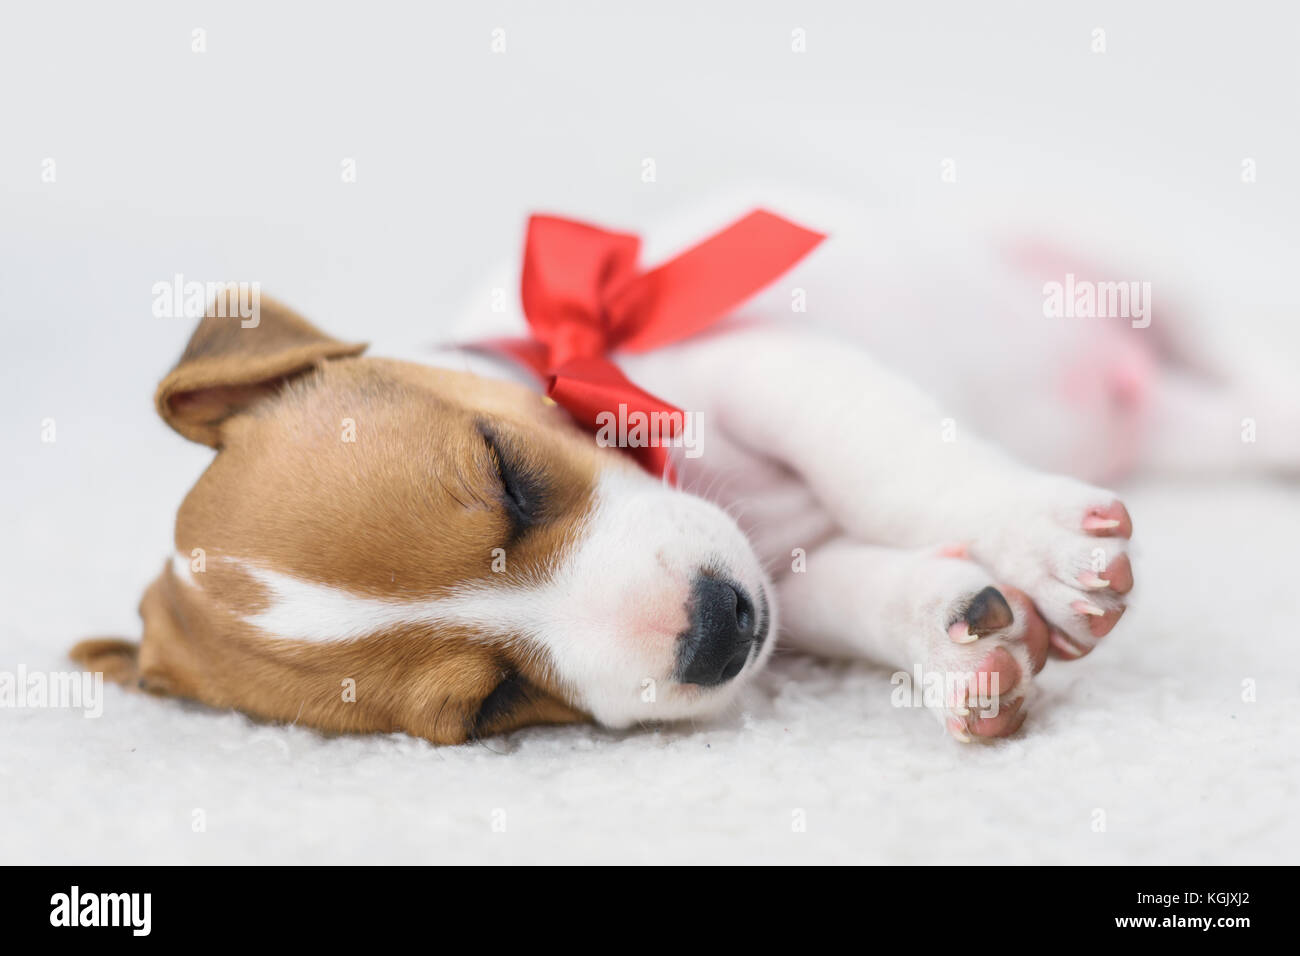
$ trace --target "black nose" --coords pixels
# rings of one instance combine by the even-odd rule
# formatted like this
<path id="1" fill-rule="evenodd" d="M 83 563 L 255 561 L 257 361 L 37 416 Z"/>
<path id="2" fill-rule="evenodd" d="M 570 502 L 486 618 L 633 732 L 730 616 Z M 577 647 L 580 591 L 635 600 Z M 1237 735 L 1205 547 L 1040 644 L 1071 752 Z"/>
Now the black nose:
<path id="1" fill-rule="evenodd" d="M 742 588 L 714 577 L 700 576 L 693 586 L 690 604 L 690 626 L 679 638 L 677 657 L 677 675 L 681 682 L 715 687 L 732 679 L 743 669 L 756 640 L 758 623 L 754 604 Z"/>

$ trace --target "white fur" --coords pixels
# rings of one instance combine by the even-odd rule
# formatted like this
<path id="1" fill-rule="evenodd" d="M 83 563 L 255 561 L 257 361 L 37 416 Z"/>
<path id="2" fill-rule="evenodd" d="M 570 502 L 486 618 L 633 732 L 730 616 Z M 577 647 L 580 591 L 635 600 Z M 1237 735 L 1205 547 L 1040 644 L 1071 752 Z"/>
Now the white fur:
<path id="1" fill-rule="evenodd" d="M 704 488 L 725 489 L 724 504 L 755 504 L 756 508 L 790 494 L 792 484 L 809 492 L 804 508 L 781 520 L 769 511 L 762 514 L 766 547 L 759 557 L 788 567 L 793 548 L 813 549 L 820 541 L 804 537 L 809 508 L 823 513 L 823 526 L 860 543 L 907 548 L 960 543 L 1001 582 L 1028 592 L 1057 627 L 1091 645 L 1086 619 L 1069 609 L 1072 601 L 1106 599 L 1079 587 L 1074 577 L 1092 562 L 1094 548 L 1104 548 L 1107 565 L 1126 549 L 1125 541 L 1086 536 L 1080 528 L 1085 513 L 1115 501 L 1115 494 L 1066 478 L 1040 473 L 1015 462 L 979 438 L 959 430 L 955 441 L 945 441 L 943 413 L 933 400 L 850 344 L 786 326 L 745 328 L 637 357 L 624 363 L 635 381 L 657 394 L 669 394 L 716 425 L 731 449 L 750 449 L 749 460 L 727 461 L 728 474 L 711 473 L 717 464 L 707 456 L 700 465 L 682 461 L 687 479 Z M 712 387 L 718 368 L 727 369 L 726 388 Z M 765 458 L 786 466 L 777 472 L 759 467 Z"/>
<path id="2" fill-rule="evenodd" d="M 940 557 L 931 549 L 906 550 L 868 545 L 839 537 L 811 551 L 806 572 L 787 574 L 778 582 L 778 593 L 786 619 L 796 621 L 795 638 L 802 649 L 827 657 L 869 658 L 901 668 L 911 675 L 974 675 L 980 662 L 997 647 L 1003 647 L 1016 662 L 1023 676 L 1033 673 L 1028 652 L 1021 640 L 1026 626 L 1022 610 L 1012 605 L 1017 621 L 1001 631 L 969 644 L 956 644 L 948 637 L 948 629 L 978 592 L 996 583 L 986 570 L 974 562 Z M 1027 694 L 1028 680 L 1013 688 L 993 688 L 1001 707 Z M 926 702 L 941 720 L 953 713 L 949 701 Z"/>

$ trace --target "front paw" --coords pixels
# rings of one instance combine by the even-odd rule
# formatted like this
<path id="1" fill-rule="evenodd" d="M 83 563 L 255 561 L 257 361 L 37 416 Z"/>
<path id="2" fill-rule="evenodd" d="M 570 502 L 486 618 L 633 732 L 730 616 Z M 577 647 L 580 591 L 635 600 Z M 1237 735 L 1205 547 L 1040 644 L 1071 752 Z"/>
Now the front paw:
<path id="1" fill-rule="evenodd" d="M 925 562 L 918 568 L 924 575 L 925 587 L 911 587 L 912 620 L 910 645 L 914 678 L 925 685 L 925 702 L 951 735 L 960 742 L 1007 736 L 1019 730 L 1026 717 L 1033 676 L 1043 668 L 1048 652 L 1048 626 L 1025 594 L 1009 586 L 993 583 L 985 569 L 972 562 L 947 556 Z"/>
<path id="2" fill-rule="evenodd" d="M 1089 653 L 1113 629 L 1125 611 L 1134 580 L 1128 552 L 1133 523 L 1125 506 L 1114 494 L 1069 479 L 1053 478 L 1018 492 L 986 530 L 969 547 L 970 556 L 990 570 L 993 575 L 1026 593 L 1048 624 L 1048 637 L 1054 656 L 1074 660 Z"/>

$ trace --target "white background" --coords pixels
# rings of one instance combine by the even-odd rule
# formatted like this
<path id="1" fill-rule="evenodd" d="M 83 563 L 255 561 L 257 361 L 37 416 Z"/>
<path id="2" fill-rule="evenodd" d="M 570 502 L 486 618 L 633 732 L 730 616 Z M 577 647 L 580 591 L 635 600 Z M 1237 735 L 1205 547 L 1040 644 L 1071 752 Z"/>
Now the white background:
<path id="1" fill-rule="evenodd" d="M 63 667 L 62 650 L 89 633 L 136 634 L 135 602 L 168 553 L 174 509 L 210 454 L 170 433 L 151 412 L 152 388 L 183 347 L 191 323 L 151 316 L 152 284 L 172 277 L 253 279 L 343 339 L 436 338 L 490 267 L 517 254 L 525 214 L 546 209 L 634 230 L 747 183 L 791 183 L 890 207 L 942 231 L 971 223 L 1044 229 L 1189 275 L 1227 308 L 1220 318 L 1267 348 L 1296 315 L 1300 152 L 1298 26 L 1289 4 L 536 3 L 283 5 L 227 3 L 8 4 L 0 15 L 0 561 L 0 669 Z M 1115 641 L 1085 662 L 1044 675 L 1049 695 L 1020 739 L 964 751 L 939 735 L 929 717 L 889 708 L 883 671 L 781 660 L 738 716 L 716 727 L 617 735 L 585 728 L 528 732 L 484 746 L 441 750 L 402 737 L 338 740 L 110 691 L 104 716 L 0 712 L 0 860 L 104 862 L 150 860 L 614 860 L 1231 861 L 1295 859 L 1294 633 L 1300 506 L 1292 486 L 1136 486 L 1128 491 L 1143 539 L 1144 589 Z M 1240 681 L 1259 679 L 1259 702 L 1241 703 Z M 490 832 L 492 809 L 510 810 L 507 834 Z M 793 808 L 808 811 L 808 833 L 790 833 Z M 357 160 L 357 183 L 339 181 L 345 157 Z M 208 832 L 191 832 L 192 809 L 207 810 Z M 792 29 L 806 29 L 807 53 L 791 52 Z M 958 182 L 940 182 L 943 159 L 956 160 Z M 1240 182 L 1246 157 L 1257 161 L 1258 183 Z M 1094 27 L 1106 30 L 1106 54 L 1091 53 Z M 196 27 L 206 28 L 207 53 L 190 51 Z M 641 182 L 643 159 L 655 159 L 657 182 Z M 506 53 L 491 53 L 493 29 L 505 30 Z M 55 159 L 57 182 L 41 182 L 44 159 Z M 1095 809 L 1108 811 L 1107 832 L 1091 830 Z M 58 441 L 39 440 L 52 417 Z"/>

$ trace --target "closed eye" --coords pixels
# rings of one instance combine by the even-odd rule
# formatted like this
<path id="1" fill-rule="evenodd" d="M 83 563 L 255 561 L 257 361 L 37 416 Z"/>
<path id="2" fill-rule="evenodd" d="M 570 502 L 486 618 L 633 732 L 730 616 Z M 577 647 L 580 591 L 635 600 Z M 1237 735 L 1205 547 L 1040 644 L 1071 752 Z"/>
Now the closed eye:
<path id="1" fill-rule="evenodd" d="M 511 522 L 513 539 L 543 520 L 545 516 L 545 484 L 540 473 L 534 468 L 521 464 L 505 442 L 489 429 L 481 426 L 480 431 L 498 480 L 501 503 Z"/>

